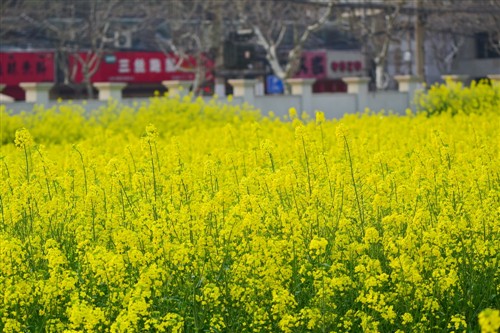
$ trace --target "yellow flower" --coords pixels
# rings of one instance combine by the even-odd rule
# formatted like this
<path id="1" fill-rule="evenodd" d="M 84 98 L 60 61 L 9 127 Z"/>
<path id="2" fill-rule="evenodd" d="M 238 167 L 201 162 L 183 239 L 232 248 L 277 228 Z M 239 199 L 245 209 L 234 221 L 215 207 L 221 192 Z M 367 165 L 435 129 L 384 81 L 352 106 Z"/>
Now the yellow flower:
<path id="1" fill-rule="evenodd" d="M 311 254 L 316 256 L 325 253 L 328 244 L 328 240 L 324 238 L 320 237 L 314 237 L 311 241 L 309 245 L 309 250 Z"/>
<path id="2" fill-rule="evenodd" d="M 25 128 L 20 128 L 22 129 L 17 130 L 15 134 L 15 140 L 14 140 L 16 147 L 21 148 L 29 147 L 33 145 L 33 139 L 29 131 Z"/>
<path id="3" fill-rule="evenodd" d="M 413 316 L 411 314 L 407 312 L 402 315 L 402 321 L 403 325 L 406 325 L 413 322 Z"/>
<path id="4" fill-rule="evenodd" d="M 481 332 L 484 333 L 496 333 L 499 331 L 500 327 L 500 310 L 496 309 L 491 309 L 489 308 L 484 310 L 480 313 L 478 317 L 479 319 L 479 324 L 481 328 Z"/>
<path id="5" fill-rule="evenodd" d="M 321 124 L 325 122 L 325 117 L 324 112 L 318 111 L 316 111 L 316 124 L 320 125 Z"/>
<path id="6" fill-rule="evenodd" d="M 341 123 L 337 125 L 336 130 L 336 137 L 339 139 L 344 139 L 347 135 L 347 130 L 346 126 L 342 123 Z"/>
<path id="7" fill-rule="evenodd" d="M 6 320 L 5 318 L 3 332 L 8 333 L 20 332 L 19 333 L 23 332 L 22 326 L 20 322 L 14 319 L 7 318 Z"/>
<path id="8" fill-rule="evenodd" d="M 367 243 L 375 243 L 379 241 L 380 239 L 379 233 L 378 233 L 377 229 L 376 229 L 372 227 L 368 227 L 365 231 L 364 242 Z"/>
<path id="9" fill-rule="evenodd" d="M 146 136 L 149 138 L 154 139 L 158 137 L 158 129 L 152 124 L 150 124 L 146 126 Z"/>
<path id="10" fill-rule="evenodd" d="M 446 301 L 463 297 L 463 279 L 471 269 L 480 276 L 491 278 L 468 281 L 488 295 L 499 294 L 499 276 L 489 274 L 499 266 L 500 235 L 497 176 L 500 165 L 498 139 L 498 86 L 481 92 L 449 87 L 435 92 L 428 104 L 454 109 L 461 107 L 454 95 L 471 100 L 485 112 L 428 117 L 424 114 L 397 116 L 376 114 L 348 115 L 339 120 L 326 121 L 324 113 L 316 112 L 316 123 L 291 108 L 288 122 L 259 115 L 250 105 L 230 105 L 214 100 L 206 103 L 200 98 L 154 98 L 128 107 L 112 103 L 86 117 L 80 105 L 64 103 L 49 111 L 40 107 L 26 114 L 10 115 L 0 105 L 2 140 L 0 168 L 0 331 L 94 332 L 180 332 L 197 329 L 212 332 L 319 332 L 326 329 L 332 332 L 415 332 L 468 330 L 463 303 Z M 486 309 L 477 318 L 483 332 L 496 332 L 500 329 L 499 309 Z M 494 298 L 470 298 L 467 308 L 495 307 Z M 24 126 L 46 147 L 30 151 L 33 139 Z M 74 144 L 80 154 L 72 154 Z"/>

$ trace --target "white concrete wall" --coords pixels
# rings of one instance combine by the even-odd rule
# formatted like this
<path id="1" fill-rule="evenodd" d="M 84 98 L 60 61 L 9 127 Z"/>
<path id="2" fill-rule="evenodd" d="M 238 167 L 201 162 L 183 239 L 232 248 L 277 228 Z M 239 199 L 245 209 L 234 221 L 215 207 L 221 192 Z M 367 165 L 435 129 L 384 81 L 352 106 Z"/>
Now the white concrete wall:
<path id="1" fill-rule="evenodd" d="M 406 110 L 409 106 L 408 94 L 399 92 L 389 91 L 382 91 L 384 92 L 369 93 L 366 98 L 367 105 L 369 105 L 371 110 L 375 111 L 379 111 L 383 110 L 388 111 L 393 111 L 393 113 L 404 115 Z"/>
<path id="2" fill-rule="evenodd" d="M 16 102 L 0 103 L 1 105 L 5 105 L 6 111 L 15 114 L 23 112 L 31 112 L 36 103 L 20 101 L 21 102 Z M 73 100 L 70 105 L 75 105 L 83 108 L 87 112 L 98 109 L 106 105 L 108 101 L 90 100 Z M 133 107 L 139 105 L 149 102 L 151 98 L 127 98 L 121 100 L 120 103 L 124 105 Z M 222 97 L 217 100 L 217 103 L 224 103 L 234 105 L 242 104 L 244 102 L 242 98 L 238 97 L 233 97 L 231 102 L 228 102 L 226 98 Z M 46 104 L 44 104 L 44 108 L 47 109 L 61 105 L 68 105 L 68 101 L 59 102 L 55 101 L 50 101 Z M 203 100 L 207 103 L 212 100 L 212 97 L 203 96 Z"/>
<path id="3" fill-rule="evenodd" d="M 75 100 L 70 102 L 68 101 L 59 102 L 55 101 L 50 101 L 42 106 L 46 109 L 49 109 L 63 105 L 65 106 L 70 105 L 74 105 L 83 108 L 87 113 L 91 111 L 96 110 L 107 105 L 108 101 L 92 100 Z M 6 111 L 11 114 L 18 114 L 22 112 L 32 112 L 35 105 L 39 105 L 38 103 L 21 101 L 21 102 L 0 103 L 3 105 L 5 105 Z M 137 98 L 133 99 L 122 99 L 120 103 L 127 106 L 134 107 L 145 103 L 149 103 L 150 98 Z"/>
<path id="4" fill-rule="evenodd" d="M 321 111 L 325 113 L 325 117 L 329 119 L 340 118 L 345 114 L 355 113 L 357 108 L 356 106 L 357 102 L 357 97 L 355 94 L 339 93 L 323 93 L 319 94 L 314 94 L 312 101 L 313 110 L 317 110 Z"/>
<path id="5" fill-rule="evenodd" d="M 500 58 L 491 58 L 489 59 L 470 59 L 457 61 L 454 66 L 454 73 L 459 74 L 463 74 L 468 75 L 472 78 L 485 77 L 492 74 L 500 74 Z M 496 70 L 492 70 L 493 67 Z M 493 72 L 496 71 L 496 73 Z"/>
<path id="6" fill-rule="evenodd" d="M 230 101 L 224 97 L 218 98 L 215 103 L 225 103 L 235 105 L 248 103 L 252 107 L 261 110 L 263 115 L 268 115 L 271 110 L 276 116 L 281 117 L 289 114 L 289 108 L 295 107 L 299 113 L 305 110 L 311 115 L 317 110 L 325 113 L 326 119 L 339 118 L 346 114 L 362 112 L 367 108 L 376 111 L 385 110 L 400 114 L 405 114 L 405 110 L 410 107 L 414 90 L 409 88 L 406 80 L 411 80 L 410 76 L 401 76 L 400 92 L 368 92 L 368 77 L 352 77 L 343 79 L 347 82 L 349 93 L 330 93 L 312 94 L 312 83 L 307 80 L 294 81 L 295 86 L 294 95 L 278 95 L 256 96 L 253 87 L 253 82 L 241 80 L 235 82 L 243 88 Z M 87 112 L 98 109 L 106 105 L 109 101 L 90 100 L 86 101 L 73 101 L 72 105 L 79 105 Z M 29 112 L 33 109 L 34 103 L 17 102 L 13 103 L 6 103 L 7 111 L 14 113 L 24 111 Z M 150 97 L 141 99 L 122 99 L 118 102 L 128 106 L 136 107 L 145 103 L 149 103 Z M 51 108 L 60 104 L 55 101 L 44 102 L 45 108 Z M 202 97 L 205 101 L 213 103 L 210 97 Z"/>
<path id="7" fill-rule="evenodd" d="M 322 93 L 320 94 L 314 94 L 312 100 L 312 108 L 313 112 L 307 112 L 312 115 L 315 110 L 323 111 L 327 119 L 340 118 L 345 114 L 352 114 L 362 110 L 358 110 L 357 104 L 358 97 L 356 94 L 340 93 Z M 267 116 L 271 110 L 277 117 L 282 117 L 288 114 L 291 107 L 295 107 L 299 113 L 301 110 L 301 96 L 291 95 L 256 96 L 254 106 L 261 110 L 262 114 Z M 375 94 L 369 94 L 366 101 L 370 108 L 377 111 L 381 109 L 389 110 L 393 110 L 397 113 L 404 114 L 407 104 L 407 94 L 395 92 L 380 92 Z M 12 103 L 5 103 L 6 109 L 9 113 L 17 114 L 23 111 L 27 112 L 31 112 L 35 103 L 25 102 L 14 102 Z M 70 103 L 82 108 L 88 112 L 99 109 L 101 107 L 105 106 L 107 102 L 97 100 L 81 101 L 77 100 Z M 138 99 L 122 99 L 121 103 L 128 106 L 135 106 L 150 102 L 148 97 Z M 234 105 L 245 103 L 241 97 L 233 97 L 231 102 L 227 102 L 226 98 L 219 98 L 217 103 L 226 103 Z M 67 105 L 65 102 L 59 103 L 55 101 L 51 101 L 45 105 L 46 110 L 61 105 Z M 211 97 L 203 97 L 204 102 L 209 102 Z"/>
<path id="8" fill-rule="evenodd" d="M 270 95 L 266 96 L 255 96 L 255 107 L 261 110 L 263 115 L 268 115 L 271 110 L 276 116 L 281 117 L 288 115 L 288 112 L 291 107 L 295 107 L 299 113 L 300 112 L 301 100 L 301 96 L 287 95 L 282 95 L 278 96 L 274 95 Z"/>
<path id="9" fill-rule="evenodd" d="M 228 97 L 220 97 L 220 95 L 217 99 L 217 103 L 221 103 L 233 105 L 243 104 L 244 102 L 243 98 L 241 97 L 232 97 L 230 103 L 227 98 Z M 212 101 L 213 100 L 211 96 L 203 96 L 202 98 L 206 104 Z"/>

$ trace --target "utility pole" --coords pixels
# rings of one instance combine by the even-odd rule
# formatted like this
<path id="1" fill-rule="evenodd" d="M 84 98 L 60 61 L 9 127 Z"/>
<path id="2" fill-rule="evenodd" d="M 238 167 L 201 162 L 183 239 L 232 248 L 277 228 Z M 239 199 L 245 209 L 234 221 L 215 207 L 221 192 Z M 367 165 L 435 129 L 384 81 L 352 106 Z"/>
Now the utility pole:
<path id="1" fill-rule="evenodd" d="M 419 78 L 422 82 L 425 82 L 425 49 L 424 45 L 425 35 L 425 14 L 422 7 L 422 0 L 416 0 L 416 5 L 415 28 L 415 39 L 416 45 L 415 49 L 416 69 L 416 73 Z"/>

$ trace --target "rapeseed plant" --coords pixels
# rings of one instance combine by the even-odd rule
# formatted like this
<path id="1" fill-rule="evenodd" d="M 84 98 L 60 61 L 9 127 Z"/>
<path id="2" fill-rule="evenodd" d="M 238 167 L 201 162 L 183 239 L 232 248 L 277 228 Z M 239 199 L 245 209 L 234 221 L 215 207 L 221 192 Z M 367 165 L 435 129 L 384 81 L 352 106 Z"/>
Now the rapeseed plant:
<path id="1" fill-rule="evenodd" d="M 112 102 L 105 108 L 85 116 L 78 107 L 60 104 L 59 109 L 14 116 L 4 115 L 2 145 L 0 191 L 0 330 L 6 332 L 40 331 L 55 332 L 413 332 L 440 331 L 495 332 L 499 329 L 500 177 L 499 113 L 488 112 L 406 116 L 352 115 L 331 122 L 318 112 L 315 118 L 300 116 L 291 108 L 288 121 L 262 117 L 254 110 L 212 102 L 155 96 L 148 105 L 124 107 Z M 61 123 L 75 127 L 57 134 Z"/>

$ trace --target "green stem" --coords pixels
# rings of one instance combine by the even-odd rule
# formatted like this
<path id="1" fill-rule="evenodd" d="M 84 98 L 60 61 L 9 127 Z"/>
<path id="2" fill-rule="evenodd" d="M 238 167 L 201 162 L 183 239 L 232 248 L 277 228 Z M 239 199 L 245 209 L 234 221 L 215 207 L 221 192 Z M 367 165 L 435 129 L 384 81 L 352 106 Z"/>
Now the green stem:
<path id="1" fill-rule="evenodd" d="M 85 194 L 87 195 L 88 190 L 87 181 L 87 177 L 86 170 L 84 162 L 82 153 L 78 150 L 76 146 L 73 146 L 73 149 L 79 154 L 83 170 L 84 178 Z"/>
<path id="2" fill-rule="evenodd" d="M 26 179 L 28 184 L 30 183 L 29 174 L 29 167 L 28 154 L 26 145 L 23 146 L 24 150 L 25 157 L 26 171 Z"/>
<path id="3" fill-rule="evenodd" d="M 157 199 L 157 190 L 156 179 L 154 161 L 153 156 L 153 152 L 152 147 L 150 142 L 149 144 L 151 160 L 151 163 L 153 179 L 154 196 L 155 202 Z"/>
<path id="4" fill-rule="evenodd" d="M 354 173 L 353 164 L 349 146 L 348 143 L 347 139 L 344 135 L 344 141 L 349 162 L 351 178 L 353 183 L 354 190 L 359 214 L 360 218 L 361 226 L 363 234 L 364 234 L 364 216 L 362 208 L 359 197 L 358 190 L 356 184 Z"/>
<path id="5" fill-rule="evenodd" d="M 312 193 L 311 178 L 310 171 L 308 157 L 306 147 L 304 138 L 302 136 L 302 141 L 304 154 L 305 158 L 307 175 L 308 185 L 309 195 L 312 195 Z"/>
<path id="6" fill-rule="evenodd" d="M 42 160 L 43 164 L 43 168 L 45 176 L 45 181 L 48 193 L 49 199 L 52 200 L 52 194 L 51 196 L 50 186 L 49 182 L 47 169 L 45 163 L 45 161 L 41 152 L 37 148 L 37 151 L 39 155 Z"/>

